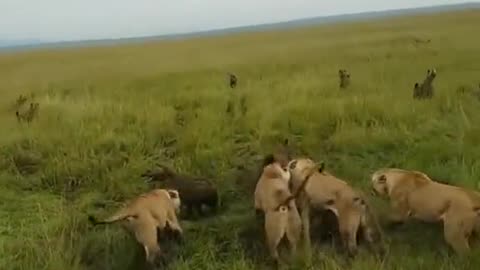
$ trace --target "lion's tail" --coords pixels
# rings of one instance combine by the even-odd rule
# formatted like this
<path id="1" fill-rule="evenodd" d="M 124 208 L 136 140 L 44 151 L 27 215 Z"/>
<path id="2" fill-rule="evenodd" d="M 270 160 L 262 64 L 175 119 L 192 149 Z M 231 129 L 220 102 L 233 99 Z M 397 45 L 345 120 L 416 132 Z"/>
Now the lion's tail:
<path id="1" fill-rule="evenodd" d="M 94 216 L 90 215 L 88 217 L 89 221 L 94 225 L 100 225 L 114 223 L 120 221 L 122 221 L 129 218 L 136 218 L 137 216 L 129 213 L 123 209 L 122 209 L 115 214 L 108 218 L 103 220 L 97 220 Z"/>

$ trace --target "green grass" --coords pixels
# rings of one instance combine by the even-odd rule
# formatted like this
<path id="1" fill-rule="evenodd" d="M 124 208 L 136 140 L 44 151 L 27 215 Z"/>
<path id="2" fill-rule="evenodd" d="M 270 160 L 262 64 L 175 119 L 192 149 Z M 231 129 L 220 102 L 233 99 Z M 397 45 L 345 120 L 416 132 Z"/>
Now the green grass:
<path id="1" fill-rule="evenodd" d="M 199 221 L 182 221 L 188 241 L 170 265 L 172 269 L 263 269 L 268 258 L 266 252 L 255 252 L 262 247 L 263 236 L 245 238 L 253 218 L 253 194 L 244 195 L 237 184 L 235 168 L 242 163 L 253 167 L 255 157 L 271 150 L 280 139 L 288 137 L 298 151 L 318 160 L 325 160 L 330 171 L 359 188 L 368 189 L 369 174 L 379 167 L 392 166 L 423 171 L 433 177 L 471 188 L 478 188 L 480 179 L 480 100 L 468 92 L 460 95 L 457 89 L 478 90 L 480 66 L 480 37 L 476 35 L 480 21 L 480 10 L 367 22 L 342 24 L 283 31 L 238 34 L 231 36 L 108 47 L 35 51 L 0 55 L 0 184 L 0 269 L 90 269 L 135 269 L 141 262 L 141 250 L 119 225 L 93 229 L 87 222 L 86 214 L 108 215 L 123 201 L 149 189 L 138 175 L 158 162 L 164 162 L 182 172 L 210 177 L 217 183 L 226 209 L 218 216 Z M 327 246 L 315 249 L 313 258 L 315 269 L 461 269 L 477 269 L 480 265 L 478 247 L 470 258 L 455 258 L 444 243 L 441 229 L 436 226 L 412 223 L 401 230 L 387 233 L 389 252 L 385 260 L 378 260 L 363 249 L 357 258 L 348 264 L 344 257 Z M 16 123 L 13 106 L 18 95 L 34 93 L 40 105 L 39 117 L 29 125 Z M 412 101 L 413 84 L 424 79 L 427 68 L 437 67 L 436 96 L 430 101 Z M 352 86 L 346 91 L 338 90 L 338 68 L 345 68 L 352 73 Z M 239 87 L 233 91 L 228 86 L 226 71 L 235 72 L 239 77 Z M 242 95 L 246 97 L 247 113 L 239 114 L 238 101 Z M 228 100 L 233 100 L 237 106 L 234 115 L 224 113 Z M 375 199 L 375 208 L 382 217 L 387 203 Z M 430 44 L 416 44 L 413 38 L 432 39 Z"/>

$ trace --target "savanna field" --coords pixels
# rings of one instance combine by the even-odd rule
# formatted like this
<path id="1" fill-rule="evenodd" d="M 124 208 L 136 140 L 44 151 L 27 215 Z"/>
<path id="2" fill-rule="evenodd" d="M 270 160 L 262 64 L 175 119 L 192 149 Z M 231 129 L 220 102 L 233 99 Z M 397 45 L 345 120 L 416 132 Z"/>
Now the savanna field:
<path id="1" fill-rule="evenodd" d="M 105 217 L 120 207 L 122 202 L 150 189 L 139 175 L 159 163 L 170 165 L 179 172 L 209 177 L 219 188 L 222 208 L 218 216 L 180 221 L 185 233 L 185 242 L 172 256 L 168 269 L 266 269 L 269 257 L 262 233 L 252 234 L 254 215 L 252 193 L 245 188 L 260 159 L 286 137 L 297 153 L 325 161 L 330 172 L 365 191 L 369 190 L 370 173 L 379 168 L 391 166 L 422 171 L 434 178 L 469 188 L 480 190 L 480 38 L 478 34 L 480 13 L 476 10 L 312 27 L 297 29 L 92 48 L 58 49 L 5 53 L 0 53 L 0 269 L 51 270 L 137 269 L 142 263 L 143 250 L 119 224 L 94 228 L 87 221 L 87 214 Z M 395 231 L 385 231 L 388 252 L 383 259 L 374 256 L 363 246 L 358 256 L 350 262 L 330 244 L 312 241 L 316 246 L 313 252 L 313 269 L 478 269 L 480 265 L 480 242 L 473 245 L 472 257 L 457 258 L 444 242 L 441 226 L 412 222 Z M 15 117 L 16 101 L 21 93 L 39 103 L 38 117 L 30 123 L 19 123 Z M 429 68 L 436 68 L 435 95 L 432 100 L 412 100 L 414 82 L 422 82 Z M 337 71 L 346 68 L 352 75 L 350 88 L 340 90 Z M 380 221 L 388 210 L 386 200 L 370 197 Z M 227 71 L 238 75 L 238 86 L 232 90 L 228 84 Z M 298 262 L 292 266 L 296 269 L 307 269 Z M 234 104 L 230 113 L 226 111 L 228 103 Z"/>

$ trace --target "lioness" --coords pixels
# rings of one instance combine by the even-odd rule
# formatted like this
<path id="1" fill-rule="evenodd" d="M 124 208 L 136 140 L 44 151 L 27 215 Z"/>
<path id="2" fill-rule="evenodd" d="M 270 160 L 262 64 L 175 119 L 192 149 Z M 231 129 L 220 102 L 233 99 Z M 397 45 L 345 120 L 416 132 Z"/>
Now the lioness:
<path id="1" fill-rule="evenodd" d="M 292 252 L 295 251 L 300 229 L 300 219 L 293 201 L 290 201 L 287 206 L 279 207 L 291 194 L 288 185 L 290 178 L 290 174 L 282 168 L 280 164 L 271 160 L 271 164 L 265 164 L 261 176 L 257 182 L 254 194 L 254 205 L 257 216 L 262 212 L 265 216 L 265 222 L 264 227 L 266 235 L 267 246 L 277 266 L 280 260 L 277 247 L 281 240 L 286 235 L 290 243 Z"/>
<path id="2" fill-rule="evenodd" d="M 295 196 L 291 193 L 289 188 L 290 174 L 286 168 L 282 167 L 279 162 L 271 160 L 271 163 L 265 166 L 259 180 L 258 180 L 254 194 L 254 205 L 257 215 L 263 213 L 265 217 L 264 229 L 265 229 L 267 245 L 277 267 L 279 266 L 280 260 L 277 248 L 283 237 L 286 236 L 291 248 L 291 254 L 295 255 L 298 241 L 300 237 L 301 229 L 301 220 L 294 200 Z"/>
<path id="3" fill-rule="evenodd" d="M 298 212 L 295 201 L 304 189 L 309 180 L 307 175 L 307 180 L 302 183 L 294 194 L 290 191 L 290 174 L 289 170 L 281 165 L 281 162 L 271 159 L 270 164 L 266 164 L 264 168 L 261 176 L 257 183 L 255 194 L 255 207 L 257 214 L 263 212 L 265 215 L 265 228 L 268 246 L 271 254 L 274 259 L 277 266 L 280 262 L 277 248 L 284 235 L 290 243 L 291 250 L 291 254 L 295 255 L 301 232 L 301 219 Z M 323 171 L 323 164 L 315 164 L 307 174 L 312 175 L 314 171 Z"/>
<path id="4" fill-rule="evenodd" d="M 425 174 L 421 172 L 392 168 L 386 168 L 378 170 L 372 174 L 371 181 L 374 192 L 380 195 L 386 196 L 391 200 L 392 213 L 390 218 L 393 223 L 406 221 L 409 217 L 428 222 L 443 222 L 445 241 L 459 254 L 469 251 L 469 237 L 474 232 L 479 232 L 478 224 L 480 209 L 480 194 L 460 187 L 439 183 L 434 181 Z"/>
<path id="5" fill-rule="evenodd" d="M 310 181 L 305 185 L 303 194 L 299 196 L 298 203 L 301 214 L 304 231 L 304 241 L 310 249 L 310 208 L 322 210 L 329 210 L 334 213 L 337 218 L 340 235 L 349 255 L 355 255 L 357 251 L 357 234 L 361 230 L 366 241 L 373 247 L 375 229 L 380 230 L 376 226 L 373 214 L 371 212 L 363 194 L 355 190 L 344 181 L 334 176 L 323 170 L 311 170 L 315 167 L 315 162 L 307 157 L 291 160 L 288 166 L 291 176 L 292 185 L 294 190 L 298 189 L 306 179 L 310 178 Z"/>
<path id="6" fill-rule="evenodd" d="M 163 232 L 168 231 L 173 233 L 177 239 L 181 239 L 183 232 L 178 222 L 176 214 L 180 208 L 181 202 L 176 190 L 156 189 L 143 194 L 132 200 L 110 217 L 100 221 L 89 215 L 89 220 L 93 225 L 108 224 L 120 221 L 125 221 L 124 224 L 128 230 L 132 232 L 137 240 L 144 248 L 147 261 L 153 265 L 157 262 L 157 258 L 160 258 L 162 252 L 158 244 L 159 236 L 157 233 L 158 231 Z"/>

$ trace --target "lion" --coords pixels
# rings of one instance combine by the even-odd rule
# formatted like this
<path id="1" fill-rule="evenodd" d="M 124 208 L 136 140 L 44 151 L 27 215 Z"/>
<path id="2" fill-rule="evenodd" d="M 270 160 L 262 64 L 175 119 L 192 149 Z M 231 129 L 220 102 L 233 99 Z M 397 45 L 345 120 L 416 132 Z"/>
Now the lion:
<path id="1" fill-rule="evenodd" d="M 437 74 L 436 69 L 428 69 L 427 71 L 427 75 L 423 82 L 421 84 L 417 82 L 415 83 L 413 91 L 413 98 L 416 99 L 423 99 L 427 98 L 429 99 L 433 97 L 434 93 L 433 81 L 436 77 Z"/>
<path id="2" fill-rule="evenodd" d="M 277 248 L 282 238 L 286 235 L 289 242 L 292 254 L 296 252 L 296 247 L 300 232 L 301 225 L 300 222 L 300 217 L 296 208 L 294 201 L 289 201 L 287 206 L 279 206 L 291 196 L 291 194 L 288 186 L 290 178 L 290 173 L 277 162 L 273 162 L 270 164 L 266 164 L 256 186 L 254 193 L 254 206 L 258 217 L 262 212 L 265 217 L 264 230 L 265 228 L 267 246 L 276 264 L 279 265 L 280 260 Z"/>
<path id="3" fill-rule="evenodd" d="M 154 265 L 158 262 L 158 259 L 162 259 L 162 252 L 158 243 L 161 238 L 161 234 L 166 234 L 171 233 L 177 240 L 181 240 L 183 236 L 183 231 L 177 219 L 176 213 L 180 210 L 181 203 L 178 191 L 170 189 L 155 189 L 141 195 L 127 203 L 124 207 L 120 209 L 113 215 L 103 220 L 98 220 L 94 217 L 90 215 L 88 220 L 94 225 L 109 224 L 117 222 L 123 222 L 124 226 L 134 235 L 136 239 L 144 248 L 147 262 Z"/>
<path id="4" fill-rule="evenodd" d="M 354 189 L 346 182 L 332 175 L 324 170 L 322 165 L 319 170 L 312 170 L 315 166 L 315 162 L 309 158 L 298 158 L 289 162 L 288 168 L 291 174 L 291 178 L 293 190 L 296 190 L 304 184 L 304 191 L 298 198 L 298 204 L 301 215 L 303 227 L 303 237 L 307 248 L 311 248 L 310 233 L 310 214 L 311 210 L 329 210 L 337 217 L 338 228 L 343 246 L 347 250 L 348 255 L 353 256 L 357 253 L 357 242 L 360 231 L 367 242 L 372 249 L 375 241 L 380 232 L 379 227 L 364 194 Z M 305 184 L 307 179 L 311 180 Z"/>
<path id="5" fill-rule="evenodd" d="M 479 228 L 480 202 L 480 193 L 463 188 L 437 182 L 433 180 L 424 173 L 417 171 L 413 171 L 394 168 L 384 168 L 374 172 L 371 177 L 371 182 L 374 193 L 379 195 L 389 197 L 393 214 L 389 217 L 391 224 L 399 223 L 403 223 L 411 218 L 429 223 L 442 222 L 444 226 L 444 236 L 445 240 L 457 254 L 462 254 L 466 253 L 470 250 L 469 239 L 472 234 L 480 232 Z"/>
<path id="6" fill-rule="evenodd" d="M 258 217 L 263 213 L 265 218 L 264 227 L 266 235 L 266 240 L 269 251 L 278 268 L 280 261 L 280 257 L 277 249 L 280 242 L 285 235 L 290 245 L 291 254 L 293 257 L 296 253 L 297 243 L 300 237 L 301 229 L 301 220 L 294 200 L 294 196 L 290 191 L 289 186 L 290 174 L 287 169 L 278 162 L 271 160 L 271 164 L 266 164 L 256 186 L 254 194 L 254 206 Z"/>

